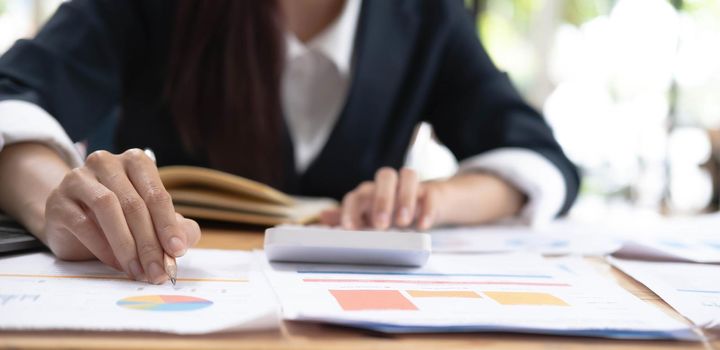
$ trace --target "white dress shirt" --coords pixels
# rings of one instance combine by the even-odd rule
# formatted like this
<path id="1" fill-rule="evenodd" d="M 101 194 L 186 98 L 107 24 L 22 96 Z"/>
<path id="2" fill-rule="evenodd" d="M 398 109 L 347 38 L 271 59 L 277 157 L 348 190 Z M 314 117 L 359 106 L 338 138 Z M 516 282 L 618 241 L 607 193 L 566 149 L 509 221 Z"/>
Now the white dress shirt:
<path id="1" fill-rule="evenodd" d="M 343 10 L 333 23 L 307 43 L 301 43 L 292 32 L 287 34 L 287 58 L 281 86 L 281 95 L 284 114 L 294 146 L 297 172 L 304 172 L 321 151 L 337 121 L 346 100 L 352 76 L 354 42 L 362 0 L 346 0 Z M 460 163 L 458 172 L 484 171 L 498 175 L 518 188 L 527 195 L 528 201 L 520 216 L 531 224 L 540 224 L 551 220 L 560 210 L 564 201 L 566 188 L 564 180 L 558 168 L 538 153 L 528 149 L 512 148 L 500 148 L 465 160 Z M 84 156 L 75 146 L 59 123 L 43 109 L 31 103 L 17 100 L 0 101 L 0 147 L 14 143 L 30 141 L 45 143 L 57 151 L 70 166 L 75 167 L 82 165 Z"/>
<path id="2" fill-rule="evenodd" d="M 295 150 L 296 169 L 301 173 L 305 171 L 324 146 L 344 106 L 350 84 L 354 41 L 360 12 L 361 0 L 346 0 L 343 10 L 338 17 L 328 27 L 305 44 L 299 41 L 293 33 L 287 33 L 287 56 L 285 69 L 282 81 L 282 97 L 283 109 Z"/>

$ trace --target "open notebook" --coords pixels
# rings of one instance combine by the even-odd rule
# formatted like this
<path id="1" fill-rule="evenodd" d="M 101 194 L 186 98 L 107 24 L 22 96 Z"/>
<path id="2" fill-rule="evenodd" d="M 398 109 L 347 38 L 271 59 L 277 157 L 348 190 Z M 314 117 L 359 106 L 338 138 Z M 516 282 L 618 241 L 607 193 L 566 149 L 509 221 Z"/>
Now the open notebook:
<path id="1" fill-rule="evenodd" d="M 172 197 L 175 208 L 178 213 L 191 218 L 269 226 L 285 223 L 305 224 L 316 220 L 322 211 L 336 206 L 338 202 L 327 198 L 313 198 L 290 196 L 264 184 L 238 176 L 211 169 L 187 166 L 166 166 L 159 169 L 160 176 L 166 188 Z"/>

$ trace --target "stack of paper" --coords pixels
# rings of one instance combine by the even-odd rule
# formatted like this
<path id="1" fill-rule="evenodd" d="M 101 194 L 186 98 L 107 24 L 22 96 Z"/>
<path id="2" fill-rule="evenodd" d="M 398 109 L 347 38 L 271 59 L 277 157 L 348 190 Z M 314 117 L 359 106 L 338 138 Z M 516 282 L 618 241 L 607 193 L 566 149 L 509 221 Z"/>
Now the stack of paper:
<path id="1" fill-rule="evenodd" d="M 46 252 L 0 259 L 0 329 L 23 329 L 128 330 L 196 334 L 223 331 L 273 328 L 279 326 L 281 312 L 285 319 L 329 322 L 387 332 L 464 332 L 487 331 L 537 333 L 643 339 L 697 339 L 690 327 L 635 297 L 576 258 L 547 259 L 531 254 L 434 255 L 424 268 L 310 264 L 269 264 L 262 253 L 212 250 L 192 250 L 179 260 L 178 285 L 155 286 L 129 280 L 122 274 L 97 262 L 61 262 Z M 716 267 L 691 266 L 672 268 L 648 266 L 640 270 L 630 262 L 623 267 L 664 297 L 681 312 L 700 325 L 717 327 L 718 280 L 706 277 L 719 275 Z"/>
<path id="2" fill-rule="evenodd" d="M 535 255 L 434 255 L 424 268 L 394 268 L 382 267 L 276 263 L 266 265 L 267 275 L 282 305 L 285 319 L 329 322 L 387 332 L 458 332 L 483 331 L 521 332 L 625 338 L 653 339 L 658 338 L 691 339 L 695 338 L 689 327 L 640 300 L 604 277 L 598 275 L 580 259 L 558 259 L 551 262 Z"/>
<path id="3" fill-rule="evenodd" d="M 674 219 L 656 220 L 648 223 L 623 226 L 579 223 L 567 220 L 560 220 L 539 228 L 522 225 L 502 225 L 450 228 L 431 230 L 434 252 L 453 253 L 531 252 L 547 255 L 569 255 L 603 256 L 609 254 L 634 259 L 684 261 L 704 263 L 720 263 L 720 239 L 714 229 L 720 226 L 720 215 L 708 215 L 692 219 Z"/>
<path id="4" fill-rule="evenodd" d="M 700 263 L 720 263 L 720 239 L 713 237 L 704 237 L 695 235 L 689 236 L 659 236 L 650 238 L 628 241 L 615 255 L 622 257 L 633 258 L 645 260 L 678 261 L 684 261 Z"/>
<path id="5" fill-rule="evenodd" d="M 187 334 L 234 330 L 265 329 L 279 326 L 279 308 L 261 272 L 254 267 L 252 252 L 211 250 L 190 250 L 186 256 L 178 259 L 178 281 L 176 287 L 168 283 L 159 286 L 127 280 L 124 275 L 98 262 L 61 262 L 45 252 L 0 259 L 0 329 L 64 329 L 87 330 L 139 330 Z"/>
<path id="6" fill-rule="evenodd" d="M 449 228 L 431 230 L 434 252 L 455 253 L 488 253 L 511 252 L 529 252 L 550 255 L 561 255 L 570 254 L 577 255 L 600 256 L 609 254 L 617 250 L 622 246 L 623 242 L 613 230 L 595 225 L 582 224 L 563 220 L 538 228 L 522 225 L 501 225 Z"/>
<path id="7" fill-rule="evenodd" d="M 636 238 L 626 241 L 621 249 L 617 251 L 614 255 L 621 257 L 646 260 L 675 261 L 681 261 L 703 263 L 720 263 L 720 237 L 715 233 L 709 234 L 688 231 L 671 234 L 659 232 L 659 233 Z"/>
<path id="8" fill-rule="evenodd" d="M 717 234 L 717 228 L 720 224 L 720 215 L 716 214 L 688 217 L 671 218 L 648 220 L 642 220 L 624 225 L 622 229 L 614 231 L 622 234 L 617 236 L 622 239 L 624 243 L 621 249 L 617 251 L 612 255 L 625 258 L 648 260 L 697 262 L 702 263 L 720 263 L 720 238 Z"/>
<path id="9" fill-rule="evenodd" d="M 629 261 L 617 259 L 609 259 L 612 264 L 646 286 L 658 295 L 681 314 L 685 316 L 698 326 L 707 329 L 720 330 L 720 265 L 710 265 L 683 263 Z"/>

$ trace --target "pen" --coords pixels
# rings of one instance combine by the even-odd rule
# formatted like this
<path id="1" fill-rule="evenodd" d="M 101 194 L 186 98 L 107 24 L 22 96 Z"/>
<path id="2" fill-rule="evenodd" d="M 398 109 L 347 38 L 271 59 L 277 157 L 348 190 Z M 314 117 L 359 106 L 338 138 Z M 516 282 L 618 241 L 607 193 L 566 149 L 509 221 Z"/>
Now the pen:
<path id="1" fill-rule="evenodd" d="M 164 269 L 167 274 L 168 275 L 173 286 L 176 285 L 177 277 L 177 267 L 176 258 L 172 257 L 166 253 L 163 253 L 164 256 L 163 261 Z M 149 148 L 145 148 L 144 153 L 151 159 L 156 163 L 156 158 L 154 152 Z"/>
<path id="2" fill-rule="evenodd" d="M 169 277 L 171 282 L 174 285 L 172 286 L 176 285 L 177 275 L 177 269 L 176 260 L 175 258 L 170 256 L 166 253 L 164 253 L 164 268 Z"/>

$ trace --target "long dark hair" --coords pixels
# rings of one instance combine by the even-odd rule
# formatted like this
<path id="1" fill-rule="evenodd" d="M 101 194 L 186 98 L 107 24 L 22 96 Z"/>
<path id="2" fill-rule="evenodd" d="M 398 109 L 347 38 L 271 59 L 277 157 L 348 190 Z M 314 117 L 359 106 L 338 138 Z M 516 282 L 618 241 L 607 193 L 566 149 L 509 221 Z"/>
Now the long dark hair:
<path id="1" fill-rule="evenodd" d="M 277 186 L 282 176 L 282 113 L 280 99 L 280 84 L 284 60 L 284 27 L 282 15 L 276 0 L 178 0 L 169 60 L 168 78 L 166 88 L 171 113 L 185 145 L 193 154 L 206 159 L 212 167 L 258 180 Z"/>

